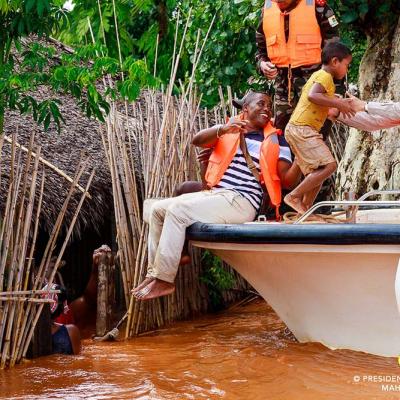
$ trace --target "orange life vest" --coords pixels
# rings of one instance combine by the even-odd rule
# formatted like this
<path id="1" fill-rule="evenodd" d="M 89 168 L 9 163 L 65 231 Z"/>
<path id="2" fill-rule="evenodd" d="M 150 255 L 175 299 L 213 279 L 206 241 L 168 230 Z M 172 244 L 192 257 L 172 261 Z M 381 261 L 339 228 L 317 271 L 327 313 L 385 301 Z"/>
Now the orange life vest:
<path id="1" fill-rule="evenodd" d="M 278 174 L 278 163 L 280 148 L 277 136 L 278 134 L 277 129 L 269 122 L 264 129 L 264 140 L 261 145 L 260 152 L 260 163 L 261 173 L 260 175 L 261 183 L 265 185 L 271 202 L 276 207 L 278 219 L 279 215 L 279 208 L 282 196 L 281 191 L 281 183 Z M 240 136 L 235 134 L 227 134 L 219 138 L 210 157 L 205 177 L 208 187 L 211 188 L 218 184 L 233 159 L 240 144 Z"/>
<path id="2" fill-rule="evenodd" d="M 287 67 L 291 66 L 293 68 L 321 63 L 321 48 L 322 38 L 320 28 L 315 13 L 315 4 L 314 0 L 300 0 L 299 4 L 292 10 L 287 13 L 281 11 L 276 3 L 271 0 L 266 0 L 263 15 L 263 29 L 266 41 L 268 56 L 273 64 L 279 67 Z M 288 40 L 286 43 L 285 30 L 285 15 L 289 15 L 289 35 Z"/>

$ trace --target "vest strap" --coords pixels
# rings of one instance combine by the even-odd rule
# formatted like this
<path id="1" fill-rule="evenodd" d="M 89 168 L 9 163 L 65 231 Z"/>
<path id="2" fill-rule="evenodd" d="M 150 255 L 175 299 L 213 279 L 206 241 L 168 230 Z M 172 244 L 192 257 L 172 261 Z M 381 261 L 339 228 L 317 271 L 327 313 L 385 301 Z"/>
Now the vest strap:
<path id="1" fill-rule="evenodd" d="M 248 151 L 247 145 L 246 144 L 245 137 L 243 133 L 241 133 L 240 136 L 240 147 L 242 151 L 246 161 L 248 167 L 259 183 L 260 181 L 260 175 Z"/>

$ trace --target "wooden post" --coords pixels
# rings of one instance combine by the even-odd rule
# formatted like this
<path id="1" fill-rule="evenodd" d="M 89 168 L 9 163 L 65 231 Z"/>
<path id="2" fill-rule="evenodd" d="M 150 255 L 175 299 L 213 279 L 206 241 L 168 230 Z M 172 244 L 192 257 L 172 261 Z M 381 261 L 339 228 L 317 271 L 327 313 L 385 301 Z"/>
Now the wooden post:
<path id="1" fill-rule="evenodd" d="M 112 328 L 112 313 L 115 295 L 114 285 L 115 283 L 115 269 L 111 252 L 100 252 L 98 260 L 98 279 L 97 302 L 96 334 L 96 336 L 102 336 Z"/>

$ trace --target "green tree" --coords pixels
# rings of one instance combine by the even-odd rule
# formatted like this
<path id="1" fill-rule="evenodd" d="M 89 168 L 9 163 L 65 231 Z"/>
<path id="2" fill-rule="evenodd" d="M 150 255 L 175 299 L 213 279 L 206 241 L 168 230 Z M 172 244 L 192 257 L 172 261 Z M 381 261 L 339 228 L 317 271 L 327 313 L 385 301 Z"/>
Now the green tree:
<path id="1" fill-rule="evenodd" d="M 251 87 L 258 89 L 265 88 L 265 80 L 259 76 L 255 69 L 254 55 L 256 50 L 255 35 L 263 5 L 263 0 L 180 0 L 114 0 L 118 18 L 118 25 L 122 33 L 120 42 L 122 53 L 139 59 L 144 57 L 151 68 L 155 65 L 155 51 L 158 39 L 157 76 L 165 83 L 169 78 L 173 50 L 175 26 L 178 12 L 185 22 L 189 17 L 189 10 L 191 10 L 189 30 L 185 40 L 185 49 L 177 75 L 178 79 L 186 80 L 190 75 L 198 29 L 203 39 L 214 16 L 215 20 L 210 36 L 205 44 L 203 54 L 196 73 L 196 83 L 202 92 L 204 105 L 213 106 L 218 102 L 218 86 L 231 86 L 234 92 L 241 94 Z M 374 0 L 328 0 L 341 23 L 341 37 L 353 50 L 353 61 L 349 77 L 350 81 L 355 82 L 358 77 L 358 67 L 366 47 L 367 35 L 374 30 L 374 23 L 381 21 L 393 22 L 396 11 L 400 6 L 399 0 L 382 1 Z M 112 15 L 113 0 L 105 0 L 97 2 L 86 0 L 76 0 L 74 9 L 71 14 L 71 24 L 68 30 L 64 29 L 61 37 L 73 44 L 91 40 L 88 21 L 91 21 L 95 38 L 101 41 L 103 37 L 101 21 L 103 22 L 107 46 L 115 52 L 117 48 L 114 32 L 115 21 Z M 179 25 L 178 42 L 182 35 L 184 23 Z M 100 20 L 99 3 L 101 11 L 102 19 Z"/>
<path id="2" fill-rule="evenodd" d="M 149 66 L 157 65 L 157 76 L 164 82 L 168 82 L 173 54 L 175 28 L 178 12 L 183 20 L 179 26 L 178 43 L 182 37 L 183 27 L 191 12 L 189 30 L 185 40 L 185 50 L 182 55 L 177 78 L 183 80 L 190 77 L 198 30 L 200 30 L 202 40 L 214 16 L 216 16 L 210 36 L 204 47 L 204 52 L 200 62 L 196 76 L 196 82 L 202 92 L 206 104 L 213 105 L 218 101 L 218 86 L 232 86 L 234 91 L 243 92 L 248 88 L 248 79 L 255 74 L 254 56 L 255 50 L 254 37 L 261 7 L 259 0 L 202 1 L 150 0 L 114 0 L 105 0 L 98 2 L 83 0 L 75 0 L 70 25 L 62 30 L 60 38 L 71 45 L 91 41 L 89 23 L 92 27 L 95 39 L 106 43 L 108 48 L 115 52 L 117 45 L 114 30 L 115 22 L 111 12 L 114 4 L 117 10 L 117 22 L 121 32 L 120 45 L 122 53 L 126 55 L 130 54 L 139 59 L 145 57 Z M 157 61 L 156 56 L 157 39 L 158 43 Z"/>
<path id="3" fill-rule="evenodd" d="M 103 43 L 109 50 L 109 55 L 118 58 L 118 49 L 119 45 L 123 56 L 133 55 L 136 36 L 134 31 L 140 31 L 140 35 L 149 28 L 149 22 L 148 18 L 151 14 L 154 7 L 153 0 L 103 0 L 99 1 L 87 0 L 75 0 L 73 9 L 69 12 L 69 19 L 68 23 L 60 33 L 59 38 L 63 42 L 75 45 L 82 43 L 92 44 L 92 33 L 96 43 Z"/>
<path id="4" fill-rule="evenodd" d="M 58 38 L 65 43 L 75 46 L 81 43 L 92 43 L 92 33 L 96 42 L 105 44 L 108 49 L 110 56 L 118 57 L 118 48 L 120 48 L 123 57 L 132 56 L 137 59 L 146 58 L 148 66 L 154 67 L 156 49 L 158 40 L 158 46 L 157 69 L 158 75 L 164 82 L 168 81 L 172 58 L 174 38 L 174 22 L 172 14 L 176 8 L 176 0 L 105 0 L 99 1 L 75 0 L 73 9 L 69 14 L 69 22 L 60 32 Z M 117 39 L 115 25 L 118 24 L 119 38 L 119 46 Z M 114 17 L 114 6 L 116 11 L 117 18 Z M 184 76 L 179 72 L 178 77 Z"/>
<path id="5" fill-rule="evenodd" d="M 89 117 L 93 116 L 103 121 L 103 113 L 110 109 L 104 96 L 119 97 L 134 100 L 138 95 L 142 86 L 155 84 L 154 80 L 147 70 L 146 63 L 128 56 L 122 63 L 116 57 L 109 57 L 106 47 L 98 45 L 90 45 L 78 48 L 76 52 L 68 55 L 64 54 L 59 60 L 54 60 L 54 49 L 39 39 L 61 30 L 68 22 L 67 11 L 62 8 L 62 0 L 14 0 L 10 1 L 0 0 L 0 134 L 3 133 L 5 109 L 16 109 L 23 113 L 30 113 L 36 122 L 43 125 L 46 130 L 53 121 L 59 128 L 63 118 L 59 109 L 60 102 L 57 98 L 38 101 L 33 94 L 39 87 L 46 86 L 58 92 L 68 93 L 76 98 L 81 108 Z M 116 88 L 100 93 L 98 89 L 98 83 L 104 75 L 110 75 L 116 78 Z M 28 43 L 23 39 L 31 36 Z M 38 35 L 33 40 L 32 35 Z"/>

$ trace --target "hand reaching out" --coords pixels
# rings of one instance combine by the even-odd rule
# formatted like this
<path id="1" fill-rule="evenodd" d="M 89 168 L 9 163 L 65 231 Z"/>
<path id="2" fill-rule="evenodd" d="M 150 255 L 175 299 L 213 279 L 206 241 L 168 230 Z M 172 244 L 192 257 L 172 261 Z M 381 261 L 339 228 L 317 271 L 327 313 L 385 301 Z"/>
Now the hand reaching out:
<path id="1" fill-rule="evenodd" d="M 356 112 L 362 111 L 366 110 L 365 109 L 366 102 L 361 100 L 358 98 L 352 95 L 351 93 L 347 92 L 346 94 L 348 97 L 352 102 L 353 107 Z"/>
<path id="2" fill-rule="evenodd" d="M 337 108 L 346 118 L 350 118 L 352 117 L 356 114 L 357 110 L 353 102 L 353 98 L 344 98 L 339 100 Z"/>

